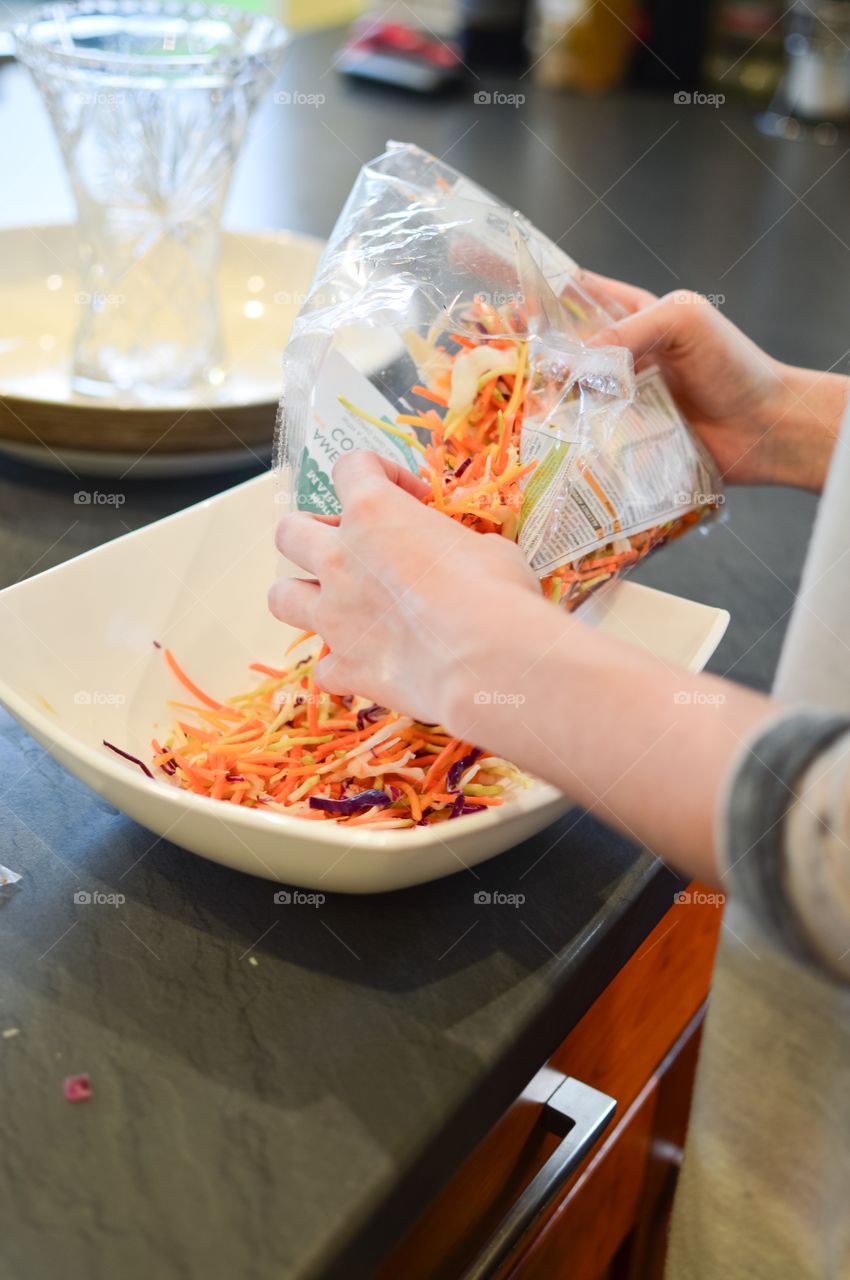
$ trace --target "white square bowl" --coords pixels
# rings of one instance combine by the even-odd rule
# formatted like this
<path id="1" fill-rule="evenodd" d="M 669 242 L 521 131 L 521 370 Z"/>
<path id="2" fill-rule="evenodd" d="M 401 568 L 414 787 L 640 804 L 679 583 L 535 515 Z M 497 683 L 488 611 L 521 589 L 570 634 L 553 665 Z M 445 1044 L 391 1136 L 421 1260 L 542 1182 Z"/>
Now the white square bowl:
<path id="1" fill-rule="evenodd" d="M 101 745 L 105 739 L 148 761 L 151 736 L 164 733 L 172 720 L 167 700 L 183 694 L 153 642 L 169 646 L 192 677 L 216 696 L 226 697 L 249 685 L 249 662 L 276 661 L 295 633 L 272 618 L 265 608 L 266 588 L 281 564 L 272 544 L 276 513 L 272 475 L 268 473 L 0 592 L 0 702 L 58 761 L 107 800 L 153 832 L 193 852 L 249 873 L 307 888 L 354 893 L 392 890 L 442 877 L 492 857 L 543 829 L 567 809 L 570 803 L 553 787 L 539 782 L 502 806 L 435 826 L 381 832 L 310 823 L 287 815 L 226 805 L 149 778 Z M 583 608 L 582 618 L 692 671 L 702 669 L 728 626 L 728 613 L 626 581 L 610 585 Z"/>

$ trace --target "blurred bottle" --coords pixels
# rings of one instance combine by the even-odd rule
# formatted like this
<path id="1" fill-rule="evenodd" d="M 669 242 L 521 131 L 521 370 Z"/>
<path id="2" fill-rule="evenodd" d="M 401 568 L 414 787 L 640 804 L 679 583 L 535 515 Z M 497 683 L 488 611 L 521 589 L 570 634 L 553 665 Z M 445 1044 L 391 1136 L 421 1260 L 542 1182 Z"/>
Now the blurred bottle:
<path id="1" fill-rule="evenodd" d="M 588 93 L 603 92 L 621 83 L 626 77 L 635 40 L 639 11 L 637 0 L 607 0 L 604 4 L 590 0 L 538 0 L 531 36 L 531 51 L 535 78 L 539 83 L 552 87 L 573 89 Z"/>
<path id="2" fill-rule="evenodd" d="M 638 34 L 640 38 L 634 49 L 633 81 L 641 86 L 678 90 L 689 90 L 698 87 L 705 53 L 712 0 L 643 0 Z"/>
<path id="3" fill-rule="evenodd" d="M 529 5 L 526 0 L 459 0 L 460 43 L 465 63 L 474 70 L 487 68 L 518 69 L 527 64 L 526 25 Z"/>
<path id="4" fill-rule="evenodd" d="M 745 97 L 755 104 L 765 104 L 776 91 L 781 79 L 784 62 L 783 39 L 783 17 L 787 6 L 779 0 L 720 0 L 715 6 L 704 67 L 704 77 L 710 88 L 726 94 Z"/>

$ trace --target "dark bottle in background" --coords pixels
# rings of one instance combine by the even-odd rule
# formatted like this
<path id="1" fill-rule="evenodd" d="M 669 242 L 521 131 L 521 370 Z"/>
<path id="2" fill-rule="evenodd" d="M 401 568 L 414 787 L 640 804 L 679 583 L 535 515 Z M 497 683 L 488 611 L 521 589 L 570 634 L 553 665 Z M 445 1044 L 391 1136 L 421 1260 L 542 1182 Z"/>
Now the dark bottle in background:
<path id="1" fill-rule="evenodd" d="M 632 65 L 633 83 L 650 88 L 677 90 L 687 90 L 699 87 L 712 9 L 711 0 L 643 0 Z"/>
<path id="2" fill-rule="evenodd" d="M 474 70 L 499 69 L 520 69 L 527 65 L 528 59 L 526 28 L 529 7 L 528 0 L 459 0 L 458 15 L 460 28 L 459 39 L 465 62 Z"/>

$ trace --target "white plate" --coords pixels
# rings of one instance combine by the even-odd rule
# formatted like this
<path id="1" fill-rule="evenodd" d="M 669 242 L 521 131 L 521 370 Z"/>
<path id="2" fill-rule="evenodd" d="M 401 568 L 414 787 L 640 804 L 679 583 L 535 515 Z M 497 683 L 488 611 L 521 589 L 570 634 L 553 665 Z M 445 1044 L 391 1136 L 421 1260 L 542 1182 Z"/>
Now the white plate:
<path id="1" fill-rule="evenodd" d="M 72 340 L 80 317 L 75 226 L 50 225 L 0 230 L 0 312 L 7 320 L 0 342 L 0 448 L 33 464 L 94 474 L 122 475 L 132 466 L 132 476 L 192 473 L 248 464 L 268 455 L 276 408 L 281 392 L 282 354 L 293 322 L 312 279 L 324 242 L 314 237 L 288 232 L 223 232 L 219 277 L 219 302 L 227 375 L 221 386 L 177 397 L 168 404 L 141 405 L 128 397 L 92 398 L 71 391 L 69 372 Z"/>
<path id="2" fill-rule="evenodd" d="M 309 888 L 347 892 L 385 891 L 438 878 L 492 857 L 545 827 L 569 807 L 554 788 L 539 782 L 503 807 L 431 827 L 374 832 L 310 823 L 285 815 L 238 809 L 148 779 L 101 745 L 104 738 L 147 760 L 153 733 L 165 730 L 171 717 L 166 701 L 180 692 L 153 641 L 169 645 L 190 674 L 212 693 L 227 697 L 250 683 L 249 662 L 277 660 L 294 633 L 271 618 L 265 607 L 266 590 L 279 564 L 271 539 L 276 516 L 273 479 L 269 473 L 0 592 L 0 701 L 56 759 L 113 804 L 152 831 L 196 853 L 247 872 Z M 616 583 L 585 606 L 584 618 L 695 672 L 703 666 L 726 630 L 728 613 L 631 583 Z"/>

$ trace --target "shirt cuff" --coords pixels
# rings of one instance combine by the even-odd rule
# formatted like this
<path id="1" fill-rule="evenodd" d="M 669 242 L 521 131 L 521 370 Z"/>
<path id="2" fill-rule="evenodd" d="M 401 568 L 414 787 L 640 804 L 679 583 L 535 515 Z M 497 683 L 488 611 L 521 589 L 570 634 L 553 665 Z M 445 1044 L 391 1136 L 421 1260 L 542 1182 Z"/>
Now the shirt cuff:
<path id="1" fill-rule="evenodd" d="M 843 981 L 850 981 L 850 803 L 850 735 L 843 744 L 838 741 L 850 733 L 850 718 L 816 710 L 787 711 L 761 728 L 739 756 L 720 803 L 721 874 L 735 896 L 743 901 L 772 942 L 804 963 Z M 830 898 L 831 907 L 828 920 L 823 913 L 824 899 Z"/>

